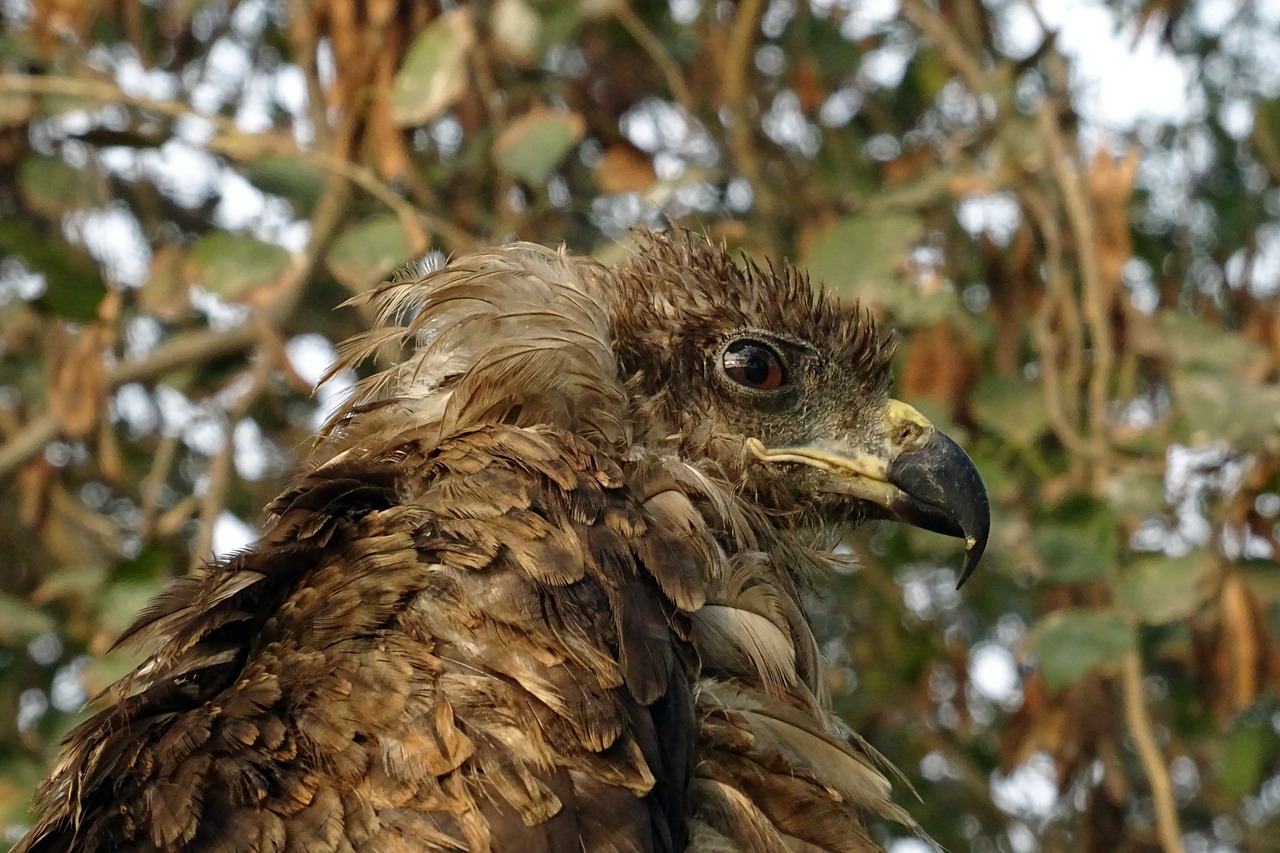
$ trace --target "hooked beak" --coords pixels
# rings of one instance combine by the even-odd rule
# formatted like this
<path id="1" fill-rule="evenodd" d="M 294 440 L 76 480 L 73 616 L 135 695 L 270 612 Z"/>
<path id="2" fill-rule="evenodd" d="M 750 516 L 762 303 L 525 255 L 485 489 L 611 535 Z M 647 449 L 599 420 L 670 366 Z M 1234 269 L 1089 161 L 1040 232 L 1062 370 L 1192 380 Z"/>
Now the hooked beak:
<path id="1" fill-rule="evenodd" d="M 897 400 L 889 400 L 882 412 L 882 437 L 872 448 L 857 448 L 841 442 L 786 448 L 767 448 L 757 439 L 748 439 L 748 447 L 761 461 L 803 463 L 833 475 L 840 492 L 878 505 L 899 520 L 927 530 L 965 539 L 966 553 L 958 586 L 963 584 L 973 572 L 985 549 L 990 527 L 989 499 L 980 476 L 967 453 L 912 407 Z"/>

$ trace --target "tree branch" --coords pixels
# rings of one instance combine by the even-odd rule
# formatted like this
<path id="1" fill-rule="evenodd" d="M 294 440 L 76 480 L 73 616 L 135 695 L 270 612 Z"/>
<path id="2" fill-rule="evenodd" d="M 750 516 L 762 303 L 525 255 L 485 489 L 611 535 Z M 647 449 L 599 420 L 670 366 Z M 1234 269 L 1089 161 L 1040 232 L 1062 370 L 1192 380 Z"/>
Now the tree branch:
<path id="1" fill-rule="evenodd" d="M 1142 681 L 1143 677 L 1141 660 L 1137 649 L 1132 649 L 1125 654 L 1122 667 L 1122 684 L 1126 721 L 1151 787 L 1155 810 L 1158 836 L 1165 853 L 1183 853 L 1184 849 L 1169 774 L 1153 733 L 1152 724 L 1145 704 Z"/>
<path id="2" fill-rule="evenodd" d="M 1076 402 L 1082 370 L 1081 322 L 1069 280 L 1063 268 L 1064 251 L 1061 230 L 1048 205 L 1032 190 L 1024 190 L 1019 197 L 1045 244 L 1046 254 L 1045 261 L 1046 297 L 1035 310 L 1032 327 L 1041 369 L 1041 382 L 1045 397 L 1046 413 L 1056 436 L 1071 453 L 1072 465 L 1079 459 L 1087 460 L 1093 457 L 1093 448 L 1078 429 L 1078 406 Z M 1064 343 L 1067 350 L 1065 368 L 1059 368 L 1058 351 Z M 1060 333 L 1052 327 L 1056 315 L 1062 326 Z"/>
<path id="3" fill-rule="evenodd" d="M 1083 287 L 1082 306 L 1085 319 L 1088 325 L 1093 352 L 1093 360 L 1089 381 L 1089 423 L 1095 463 L 1094 478 L 1104 474 L 1108 455 L 1107 424 L 1111 382 L 1115 359 L 1109 316 L 1110 305 L 1098 266 L 1095 227 L 1081 177 L 1082 169 L 1077 158 L 1067 151 L 1057 128 L 1057 111 L 1052 108 L 1052 99 L 1045 99 L 1037 113 L 1038 126 L 1047 146 L 1047 154 L 1064 199 L 1068 221 L 1074 234 Z"/>
<path id="4" fill-rule="evenodd" d="M 292 136 L 279 133 L 250 134 L 243 131 L 232 120 L 220 115 L 201 113 L 182 101 L 149 98 L 130 94 L 112 82 L 46 75 L 0 74 L 0 91 L 12 94 L 51 94 L 81 98 L 106 104 L 124 104 L 175 118 L 194 117 L 206 121 L 215 128 L 215 135 L 205 144 L 209 150 L 241 162 L 269 153 L 295 156 L 349 181 L 388 207 L 400 220 L 411 240 L 425 243 L 424 229 L 439 235 L 451 250 L 463 250 L 476 247 L 480 241 L 474 236 L 443 219 L 416 209 L 370 170 L 347 159 L 324 150 L 299 148 Z"/>
<path id="5" fill-rule="evenodd" d="M 59 423 L 57 417 L 47 410 L 26 423 L 0 447 L 0 478 L 7 476 L 28 460 L 41 452 L 58 434 Z"/>
<path id="6" fill-rule="evenodd" d="M 672 98 L 679 104 L 690 119 L 694 117 L 694 98 L 685 80 L 680 67 L 653 31 L 636 13 L 629 0 L 615 4 L 614 14 L 617 19 L 663 74 Z"/>
<path id="7" fill-rule="evenodd" d="M 975 97 L 981 97 L 986 90 L 986 77 L 979 62 L 973 56 L 949 23 L 920 0 L 902 0 L 902 15 L 936 44 L 946 60 L 963 80 L 966 86 Z"/>
<path id="8" fill-rule="evenodd" d="M 723 78 L 722 101 L 730 116 L 729 145 L 735 165 L 751 183 L 758 203 L 767 207 L 769 196 L 763 182 L 763 171 L 756 156 L 747 105 L 750 96 L 747 79 L 752 59 L 752 52 L 765 8 L 764 0 L 740 0 L 734 19 L 723 65 Z"/>
<path id="9" fill-rule="evenodd" d="M 120 363 L 107 375 L 107 386 L 110 391 L 133 382 L 152 382 L 179 368 L 243 353 L 254 347 L 262 337 L 260 325 L 247 323 L 227 329 L 202 329 L 175 336 L 140 359 Z M 333 180 L 318 202 L 311 223 L 311 239 L 299 263 L 288 272 L 292 277 L 279 298 L 266 308 L 259 321 L 276 327 L 288 320 L 296 311 L 307 283 L 312 276 L 345 211 L 348 194 L 345 180 Z M 58 436 L 59 426 L 56 416 L 46 411 L 35 416 L 10 436 L 0 449 L 0 479 L 7 476 L 39 452 Z"/>

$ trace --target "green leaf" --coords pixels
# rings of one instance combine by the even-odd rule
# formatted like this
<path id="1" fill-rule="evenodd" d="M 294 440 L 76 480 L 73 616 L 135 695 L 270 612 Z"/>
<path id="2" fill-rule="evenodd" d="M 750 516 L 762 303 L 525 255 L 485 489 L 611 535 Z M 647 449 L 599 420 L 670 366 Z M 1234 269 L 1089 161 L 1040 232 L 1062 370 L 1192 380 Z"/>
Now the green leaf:
<path id="1" fill-rule="evenodd" d="M 1176 372 L 1173 378 L 1174 401 L 1182 416 L 1180 437 L 1189 443 L 1197 445 L 1224 439 L 1238 449 L 1247 451 L 1280 450 L 1280 387 L 1249 381 L 1234 371 L 1222 370 L 1212 372 L 1191 369 Z"/>
<path id="2" fill-rule="evenodd" d="M 80 249 L 40 232 L 28 221 L 9 219 L 0 221 L 0 255 L 11 255 L 21 259 L 31 272 L 44 274 L 46 281 L 46 292 L 35 301 L 41 309 L 56 316 L 79 322 L 87 322 L 96 318 L 98 307 L 107 292 L 97 264 Z"/>
<path id="3" fill-rule="evenodd" d="M 1170 359 L 1177 365 L 1214 368 L 1235 372 L 1244 364 L 1268 357 L 1265 348 L 1241 334 L 1182 311 L 1164 310 L 1156 317 L 1156 325 L 1165 343 L 1165 349 Z"/>
<path id="4" fill-rule="evenodd" d="M 403 126 L 425 123 L 449 107 L 465 92 L 467 83 L 467 56 L 475 40 L 471 11 L 465 6 L 440 15 L 416 37 L 394 79 L 391 92 L 392 114 L 396 121 Z"/>
<path id="5" fill-rule="evenodd" d="M 166 585 L 165 581 L 157 579 L 149 581 L 120 581 L 112 583 L 105 587 L 96 602 L 95 627 L 102 633 L 113 638 L 118 636 L 131 625 L 135 618 Z"/>
<path id="6" fill-rule="evenodd" d="M 251 182 L 264 191 L 284 198 L 292 204 L 295 212 L 302 216 L 308 216 L 330 180 L 325 172 L 300 155 L 282 154 L 267 154 L 247 161 L 241 167 L 242 174 Z"/>
<path id="7" fill-rule="evenodd" d="M 1120 657 L 1135 645 L 1134 631 L 1119 613 L 1107 609 L 1091 610 L 1078 609 L 1053 612 L 1038 622 L 1028 634 L 1028 649 L 1037 656 L 1040 671 L 1048 687 L 1054 690 L 1076 683 L 1094 671 L 1113 669 Z"/>
<path id="8" fill-rule="evenodd" d="M 414 248 L 397 216 L 389 214 L 373 217 L 348 230 L 333 243 L 326 259 L 327 266 L 332 275 L 347 288 L 359 294 L 384 279 L 407 262 L 424 247 Z"/>
<path id="9" fill-rule="evenodd" d="M 1121 573 L 1118 589 L 1120 599 L 1143 623 L 1157 625 L 1184 618 L 1194 612 L 1209 594 L 1207 586 L 1214 573 L 1215 563 L 1213 556 L 1207 550 L 1195 550 L 1182 557 L 1152 556 L 1141 559 Z"/>
<path id="10" fill-rule="evenodd" d="M 23 644 L 40 635 L 55 630 L 56 624 L 52 617 L 30 602 L 7 593 L 0 592 L 0 643 L 9 646 L 17 646 Z"/>
<path id="11" fill-rule="evenodd" d="M 1120 523 L 1106 505 L 1086 495 L 1078 495 L 1062 502 L 1049 517 L 1035 527 L 1034 538 L 1035 547 L 1045 565 L 1047 579 L 1060 583 L 1076 583 L 1088 581 L 1100 576 L 1116 563 L 1120 542 Z"/>
<path id="12" fill-rule="evenodd" d="M 1107 553 L 1113 544 L 1109 541 L 1106 546 L 1083 538 L 1082 528 L 1077 526 L 1045 524 L 1035 531 L 1035 547 L 1045 565 L 1047 579 L 1060 583 L 1078 583 L 1091 580 L 1103 574 L 1107 568 L 1112 554 Z"/>
<path id="13" fill-rule="evenodd" d="M 101 202 L 101 186 L 90 169 L 74 168 L 59 157 L 32 155 L 24 159 L 19 168 L 18 185 L 25 201 L 34 210 L 46 216 L 57 218 L 68 212 L 93 207 Z"/>
<path id="14" fill-rule="evenodd" d="M 81 674 L 82 680 L 87 693 L 91 696 L 97 695 L 135 670 L 143 661 L 145 657 L 141 651 L 127 648 L 117 648 L 101 657 L 90 661 Z"/>
<path id="15" fill-rule="evenodd" d="M 917 243 L 924 231 L 924 224 L 918 217 L 904 214 L 887 214 L 875 216 L 853 216 L 839 219 L 818 238 L 802 261 L 812 278 L 835 291 L 884 308 L 894 313 L 900 323 L 910 326 L 924 325 L 945 316 L 958 302 L 951 290 L 940 290 L 926 294 L 913 285 L 902 281 L 898 271 L 911 247 Z"/>
<path id="16" fill-rule="evenodd" d="M 91 601 L 104 584 L 106 577 L 106 568 L 102 565 L 63 566 L 42 579 L 33 596 L 42 602 L 64 600 Z"/>
<path id="17" fill-rule="evenodd" d="M 153 542 L 145 545 L 136 556 L 117 565 L 113 573 L 115 582 L 139 582 L 148 583 L 158 581 L 167 581 L 173 566 L 183 559 L 168 549 Z"/>
<path id="18" fill-rule="evenodd" d="M 1233 799 L 1238 799 L 1256 790 L 1261 782 L 1269 756 L 1274 752 L 1276 737 L 1271 726 L 1242 719 L 1234 728 L 1226 742 L 1222 758 L 1218 765 L 1218 774 L 1224 794 Z"/>
<path id="19" fill-rule="evenodd" d="M 1280 561 L 1270 560 L 1242 560 L 1237 565 L 1237 569 L 1242 572 L 1250 590 L 1271 605 L 1280 603 Z"/>
<path id="20" fill-rule="evenodd" d="M 281 247 L 261 241 L 251 236 L 224 231 L 210 231 L 201 236 L 191 250 L 185 266 L 187 279 L 226 300 L 242 300 L 251 297 L 256 290 L 275 284 L 291 263 L 291 254 Z"/>
<path id="21" fill-rule="evenodd" d="M 571 111 L 535 108 L 511 123 L 494 142 L 493 151 L 495 163 L 507 174 L 531 184 L 542 184 L 585 133 L 585 122 L 581 116 Z"/>
<path id="22" fill-rule="evenodd" d="M 981 380 L 974 391 L 973 405 L 975 418 L 982 426 L 1020 446 L 1030 446 L 1049 431 L 1049 420 L 1044 405 L 1043 392 L 1038 385 L 1015 375 L 989 375 Z"/>
<path id="23" fill-rule="evenodd" d="M 52 754 L 40 760 L 11 748 L 5 754 L 3 771 L 0 775 L 0 819 L 6 827 L 19 827 L 28 825 L 31 818 L 31 793 L 41 782 L 47 774 L 53 760 Z M 45 744 L 56 744 L 61 739 L 52 739 Z"/>
<path id="24" fill-rule="evenodd" d="M 623 0 L 580 0 L 576 3 L 557 4 L 569 7 L 575 7 L 586 19 L 599 19 L 612 16 L 618 6 Z"/>
<path id="25" fill-rule="evenodd" d="M 1160 512 L 1168 508 L 1168 503 L 1166 499 L 1164 479 L 1162 475 L 1136 470 L 1126 470 L 1117 473 L 1104 484 L 1102 492 L 1107 502 L 1114 511 L 1129 519 L 1138 519 Z"/>

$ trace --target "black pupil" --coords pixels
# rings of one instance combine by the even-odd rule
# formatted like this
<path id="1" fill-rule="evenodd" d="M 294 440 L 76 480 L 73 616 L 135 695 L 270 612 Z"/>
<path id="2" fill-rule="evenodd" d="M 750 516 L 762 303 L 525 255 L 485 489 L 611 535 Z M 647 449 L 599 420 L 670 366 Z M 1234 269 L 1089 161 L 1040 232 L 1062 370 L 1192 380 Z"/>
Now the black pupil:
<path id="1" fill-rule="evenodd" d="M 767 354 L 753 347 L 746 355 L 742 365 L 744 377 L 753 384 L 763 384 L 768 380 L 770 373 L 770 362 Z"/>
<path id="2" fill-rule="evenodd" d="M 783 377 L 777 355 L 768 346 L 752 341 L 740 341 L 730 346 L 724 355 L 724 367 L 730 377 L 743 385 L 764 390 L 771 390 L 778 387 L 782 382 Z"/>

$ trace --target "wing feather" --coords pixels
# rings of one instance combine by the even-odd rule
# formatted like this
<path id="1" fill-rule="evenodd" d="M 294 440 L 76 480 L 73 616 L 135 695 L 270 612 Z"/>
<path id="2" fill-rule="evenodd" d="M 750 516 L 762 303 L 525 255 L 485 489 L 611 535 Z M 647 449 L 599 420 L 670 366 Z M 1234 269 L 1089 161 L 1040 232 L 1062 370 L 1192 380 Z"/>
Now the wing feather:
<path id="1" fill-rule="evenodd" d="M 662 527 L 629 497 L 619 468 L 588 443 L 561 430 L 485 427 L 436 445 L 412 439 L 378 453 L 355 449 L 305 475 L 275 503 L 276 520 L 252 550 L 177 583 L 130 628 L 129 637 L 160 643 L 151 658 L 112 692 L 116 701 L 72 733 L 65 756 L 41 795 L 46 816 L 18 850 L 83 850 L 136 845 L 165 849 L 369 849 L 556 850 L 571 836 L 602 850 L 672 851 L 683 847 L 685 801 L 696 733 L 686 632 L 675 624 L 680 610 L 656 576 L 659 558 L 683 561 L 682 596 L 693 599 L 699 570 L 688 548 L 654 546 Z M 605 805 L 627 818 L 592 813 Z"/>

